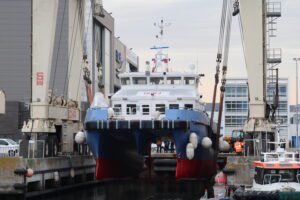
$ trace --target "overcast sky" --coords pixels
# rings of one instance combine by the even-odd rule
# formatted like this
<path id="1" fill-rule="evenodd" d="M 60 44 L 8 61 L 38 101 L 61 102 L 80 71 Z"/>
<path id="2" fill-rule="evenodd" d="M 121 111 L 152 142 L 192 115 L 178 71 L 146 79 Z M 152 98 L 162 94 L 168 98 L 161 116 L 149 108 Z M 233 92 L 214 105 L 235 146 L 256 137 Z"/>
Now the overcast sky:
<path id="1" fill-rule="evenodd" d="M 115 19 L 115 35 L 120 37 L 120 40 L 135 51 L 140 56 L 140 66 L 144 66 L 145 60 L 151 60 L 154 54 L 149 48 L 155 43 L 155 35 L 159 32 L 152 24 L 162 19 L 173 24 L 164 32 L 166 33 L 165 42 L 172 48 L 167 51 L 171 59 L 170 66 L 174 69 L 188 69 L 189 65 L 198 63 L 198 71 L 207 75 L 202 80 L 202 84 L 201 88 L 205 102 L 211 102 L 212 98 L 212 91 L 214 82 L 215 64 L 217 49 L 221 14 L 222 0 L 103 0 L 105 9 L 112 14 Z M 285 77 L 289 78 L 289 87 L 290 103 L 295 104 L 295 62 L 291 59 L 294 57 L 300 57 L 300 0 L 282 0 L 282 17 L 277 20 L 278 24 L 276 33 L 277 37 L 271 39 L 271 46 L 274 48 L 282 48 L 283 56 L 283 63 L 279 65 L 280 73 L 280 77 Z M 246 73 L 241 42 L 240 32 L 236 18 L 234 18 L 228 68 L 228 77 L 246 77 Z"/>

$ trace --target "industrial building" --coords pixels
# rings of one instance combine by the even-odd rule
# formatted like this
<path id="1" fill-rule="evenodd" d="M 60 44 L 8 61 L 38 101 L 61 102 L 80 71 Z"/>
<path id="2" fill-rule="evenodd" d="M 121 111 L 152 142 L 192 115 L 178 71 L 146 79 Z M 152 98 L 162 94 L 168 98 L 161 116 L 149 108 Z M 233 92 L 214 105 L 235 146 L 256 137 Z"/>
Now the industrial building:
<path id="1" fill-rule="evenodd" d="M 248 117 L 248 92 L 247 79 L 237 78 L 232 78 L 227 80 L 225 90 L 224 106 L 224 110 L 222 118 L 223 124 L 222 135 L 231 135 L 232 131 L 237 130 L 242 130 Z M 281 138 L 287 141 L 290 139 L 289 132 L 289 111 L 288 82 L 288 78 L 280 78 L 279 81 L 279 102 L 278 109 L 276 113 L 276 119 L 279 124 L 280 122 L 280 134 Z M 271 104 L 274 90 L 275 90 L 274 85 L 269 84 L 267 88 L 267 99 L 269 104 Z"/>

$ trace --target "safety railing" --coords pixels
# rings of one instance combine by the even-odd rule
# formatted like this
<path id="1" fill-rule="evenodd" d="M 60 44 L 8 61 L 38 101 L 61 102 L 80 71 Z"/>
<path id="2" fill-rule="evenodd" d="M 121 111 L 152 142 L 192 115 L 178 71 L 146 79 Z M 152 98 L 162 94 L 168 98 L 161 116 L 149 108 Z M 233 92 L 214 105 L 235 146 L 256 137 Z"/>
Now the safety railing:
<path id="1" fill-rule="evenodd" d="M 281 2 L 275 2 L 269 1 L 267 4 L 267 16 L 270 17 L 280 17 L 281 15 Z"/>

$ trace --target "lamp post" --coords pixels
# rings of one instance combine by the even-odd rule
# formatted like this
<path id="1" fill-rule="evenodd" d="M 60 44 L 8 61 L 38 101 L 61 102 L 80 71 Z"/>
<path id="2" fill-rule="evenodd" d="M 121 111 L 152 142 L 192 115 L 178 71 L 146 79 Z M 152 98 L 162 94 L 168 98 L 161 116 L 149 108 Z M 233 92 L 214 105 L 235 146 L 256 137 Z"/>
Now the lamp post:
<path id="1" fill-rule="evenodd" d="M 298 61 L 300 61 L 300 58 L 293 58 L 293 59 L 296 63 L 296 148 L 298 148 L 298 138 L 299 136 L 298 133 L 299 135 L 298 131 L 299 133 L 298 128 L 298 120 L 299 122 L 298 117 Z"/>

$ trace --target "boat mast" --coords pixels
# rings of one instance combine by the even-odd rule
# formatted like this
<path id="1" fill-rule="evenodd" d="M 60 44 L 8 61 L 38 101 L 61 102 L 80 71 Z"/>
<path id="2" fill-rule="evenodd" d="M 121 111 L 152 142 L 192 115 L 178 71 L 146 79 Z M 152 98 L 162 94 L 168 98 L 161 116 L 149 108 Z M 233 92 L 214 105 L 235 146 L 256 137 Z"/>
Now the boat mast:
<path id="1" fill-rule="evenodd" d="M 156 35 L 156 38 L 158 42 L 158 45 L 151 48 L 153 50 L 157 50 L 157 53 L 155 54 L 155 58 L 152 59 L 153 63 L 154 61 L 154 66 L 151 71 L 153 72 L 157 72 L 157 69 L 162 69 L 162 71 L 167 72 L 169 71 L 168 64 L 170 60 L 168 57 L 168 55 L 163 53 L 163 49 L 168 49 L 169 47 L 165 45 L 163 45 L 163 40 L 164 32 L 165 28 L 170 26 L 172 24 L 170 23 L 165 23 L 163 19 L 161 19 L 161 21 L 157 23 L 154 23 L 154 26 L 158 27 L 160 31 L 158 35 Z"/>

